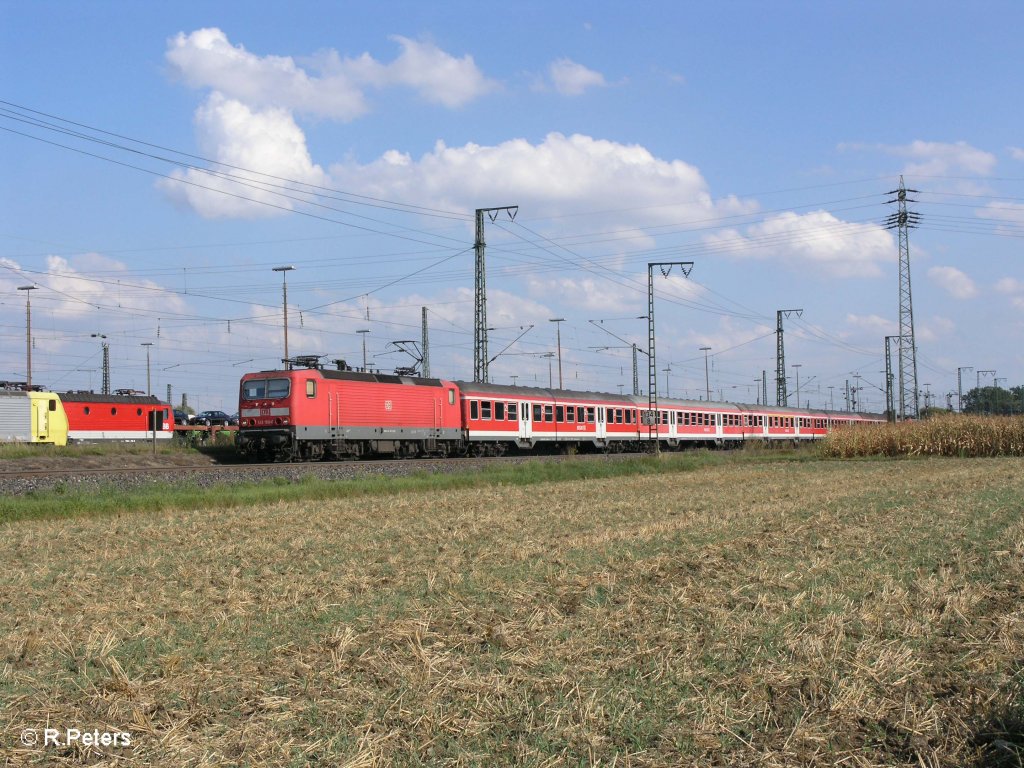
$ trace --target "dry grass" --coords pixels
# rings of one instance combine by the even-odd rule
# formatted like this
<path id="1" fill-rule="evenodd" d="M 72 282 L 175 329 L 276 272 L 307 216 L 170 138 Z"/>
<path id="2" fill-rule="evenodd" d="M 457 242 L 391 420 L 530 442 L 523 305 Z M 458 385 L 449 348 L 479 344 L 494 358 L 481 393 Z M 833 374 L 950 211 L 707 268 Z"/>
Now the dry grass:
<path id="1" fill-rule="evenodd" d="M 927 420 L 841 429 L 830 434 L 822 444 L 823 455 L 835 458 L 847 458 L 876 455 L 889 456 L 944 456 L 967 457 L 1024 456 L 1024 416 L 980 416 L 951 414 L 936 416 Z"/>
<path id="2" fill-rule="evenodd" d="M 947 766 L 1020 764 L 1024 557 L 1024 477 L 1017 459 L 848 464 L 812 463 L 719 466 L 705 472 L 345 500 L 75 521 L 32 521 L 6 526 L 0 542 L 0 703 L 0 751 L 11 765 L 524 765 Z M 131 731 L 131 748 L 99 751 L 21 748 L 17 732 L 49 725 Z"/>

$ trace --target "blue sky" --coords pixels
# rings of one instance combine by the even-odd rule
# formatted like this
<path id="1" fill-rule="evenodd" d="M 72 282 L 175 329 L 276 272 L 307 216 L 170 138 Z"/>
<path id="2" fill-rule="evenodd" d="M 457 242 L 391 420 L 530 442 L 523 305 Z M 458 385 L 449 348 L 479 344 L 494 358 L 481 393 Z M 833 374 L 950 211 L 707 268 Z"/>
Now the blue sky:
<path id="1" fill-rule="evenodd" d="M 823 407 L 860 374 L 862 407 L 883 409 L 883 336 L 898 333 L 898 252 L 895 234 L 883 228 L 891 191 L 903 173 L 923 222 L 910 239 L 919 379 L 943 406 L 962 365 L 991 372 L 1008 386 L 1024 383 L 1024 277 L 1017 251 L 1024 228 L 1024 141 L 1020 101 L 1020 3 L 520 3 L 510 6 L 410 3 L 35 3 L 0 5 L 0 147 L 4 168 L 0 217 L 0 378 L 25 379 L 25 285 L 32 284 L 33 380 L 55 390 L 100 388 L 100 332 L 110 343 L 112 387 L 146 389 L 146 342 L 150 342 L 153 391 L 202 408 L 235 409 L 240 373 L 277 366 L 283 353 L 280 265 L 295 265 L 288 281 L 290 352 L 360 363 L 365 328 L 371 364 L 386 370 L 410 362 L 388 342 L 419 337 L 420 307 L 428 306 L 433 375 L 472 377 L 473 209 L 518 204 L 517 220 L 487 224 L 490 354 L 533 327 L 490 365 L 494 382 L 547 385 L 557 316 L 562 323 L 563 376 L 566 388 L 631 391 L 631 355 L 613 335 L 646 346 L 646 278 L 648 261 L 693 260 L 689 281 L 675 273 L 657 282 L 659 392 L 696 397 L 706 388 L 702 346 L 711 346 L 709 384 L 716 397 L 753 403 L 762 369 L 774 402 L 775 310 L 802 307 L 786 324 L 786 358 L 793 391 L 798 364 L 803 401 Z"/>

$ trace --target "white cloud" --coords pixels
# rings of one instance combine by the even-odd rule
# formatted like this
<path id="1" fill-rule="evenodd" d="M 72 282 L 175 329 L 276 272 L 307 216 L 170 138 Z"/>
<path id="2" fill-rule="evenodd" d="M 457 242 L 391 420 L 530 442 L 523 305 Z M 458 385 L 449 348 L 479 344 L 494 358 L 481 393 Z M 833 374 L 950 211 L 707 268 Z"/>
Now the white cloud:
<path id="1" fill-rule="evenodd" d="M 324 186 L 328 181 L 326 174 L 311 160 L 303 133 L 287 110 L 272 108 L 256 111 L 215 91 L 197 112 L 195 122 L 201 151 L 210 158 L 227 165 L 248 169 L 279 178 L 268 178 L 230 168 L 218 169 L 255 185 L 281 184 L 280 178 Z M 162 179 L 157 184 L 171 199 L 193 209 L 205 218 L 232 217 L 254 218 L 278 215 L 293 208 L 294 202 L 277 194 L 190 169 L 173 171 L 173 180 Z"/>
<path id="2" fill-rule="evenodd" d="M 118 314 L 127 314 L 133 311 L 143 311 L 150 314 L 156 311 L 163 311 L 171 315 L 185 312 L 186 304 L 180 297 L 152 281 L 132 276 L 126 264 L 95 253 L 89 253 L 75 258 L 73 262 L 58 256 L 46 256 L 46 276 L 39 279 L 39 283 L 47 293 L 52 292 L 51 313 L 58 318 L 95 317 L 96 309 L 116 309 Z M 105 330 L 111 321 L 109 317 L 104 319 Z M 95 277 L 98 272 L 105 273 L 102 278 Z M 117 277 L 122 272 L 124 279 Z"/>
<path id="3" fill-rule="evenodd" d="M 554 299 L 559 306 L 570 307 L 593 311 L 617 313 L 624 310 L 626 298 L 626 290 L 618 289 L 610 282 L 594 277 L 553 276 L 546 274 L 531 273 L 527 278 L 528 291 L 530 295 Z M 635 296 L 631 296 L 633 303 L 636 303 Z"/>
<path id="4" fill-rule="evenodd" d="M 903 173 L 911 176 L 938 176 L 951 175 L 959 173 L 980 176 L 990 175 L 996 166 L 997 158 L 991 153 L 975 148 L 963 141 L 950 143 L 916 140 L 906 145 L 874 145 L 875 148 L 891 155 L 907 159 L 908 163 L 904 168 Z M 871 145 L 850 144 L 841 144 L 839 149 L 860 149 L 871 148 Z"/>
<path id="5" fill-rule="evenodd" d="M 1024 293 L 1024 282 L 1012 277 L 1005 277 L 996 282 L 995 288 L 998 292 L 1006 294 Z"/>
<path id="6" fill-rule="evenodd" d="M 384 67 L 384 84 L 412 86 L 425 100 L 452 108 L 461 106 L 496 89 L 497 84 L 485 77 L 476 66 L 472 57 L 467 55 L 457 59 L 430 43 L 418 42 L 399 36 L 393 36 L 402 47 L 402 54 L 391 64 Z"/>
<path id="7" fill-rule="evenodd" d="M 898 335 L 898 325 L 894 320 L 888 319 L 875 314 L 862 316 L 850 313 L 846 317 L 846 321 L 848 325 L 860 331 L 864 331 L 875 337 L 879 336 L 894 335 Z"/>
<path id="8" fill-rule="evenodd" d="M 397 36 L 393 37 L 403 50 L 392 63 L 382 63 L 365 53 L 356 58 L 343 58 L 333 49 L 305 59 L 306 68 L 288 56 L 257 56 L 240 45 L 232 45 L 225 33 L 218 28 L 203 28 L 188 34 L 180 33 L 168 41 L 167 59 L 173 71 L 193 88 L 210 88 L 254 108 L 282 108 L 309 115 L 347 121 L 360 117 L 369 110 L 364 89 L 406 86 L 414 89 L 427 101 L 450 107 L 458 107 L 494 89 L 497 84 L 484 77 L 470 56 L 455 58 L 432 44 Z"/>
<path id="9" fill-rule="evenodd" d="M 85 253 L 70 259 L 49 254 L 45 259 L 45 271 L 30 275 L 23 273 L 20 265 L 8 259 L 0 259 L 1 263 L 19 277 L 0 280 L 0 291 L 9 286 L 11 294 L 17 285 L 34 284 L 37 288 L 32 297 L 33 313 L 61 320 L 77 320 L 84 317 L 95 318 L 97 310 L 117 310 L 102 318 L 103 330 L 112 330 L 120 318 L 134 311 L 150 313 L 162 311 L 170 315 L 185 312 L 185 303 L 180 297 L 154 282 L 131 274 L 126 264 L 97 253 Z"/>
<path id="10" fill-rule="evenodd" d="M 368 110 L 359 85 L 343 71 L 321 78 L 310 75 L 290 57 L 269 55 L 260 57 L 247 51 L 242 45 L 232 45 L 223 31 L 216 28 L 204 28 L 187 35 L 180 33 L 168 41 L 166 57 L 174 72 L 193 88 L 211 88 L 253 107 L 287 108 L 309 114 L 344 120 L 354 119 Z"/>
<path id="11" fill-rule="evenodd" d="M 977 217 L 1007 224 L 1024 224 L 1024 204 L 1000 202 L 993 202 L 975 211 Z M 1018 232 L 999 226 L 996 231 L 1016 236 Z"/>
<path id="12" fill-rule="evenodd" d="M 435 208 L 474 210 L 482 200 L 500 200 L 520 205 L 521 211 L 542 211 L 549 216 L 606 209 L 610 200 L 629 200 L 630 212 L 610 213 L 603 221 L 603 225 L 679 222 L 723 212 L 750 210 L 751 205 L 731 198 L 714 202 L 698 169 L 680 160 L 668 161 L 654 157 L 646 148 L 578 135 L 569 136 L 551 132 L 537 145 L 523 139 L 514 139 L 489 147 L 470 143 L 460 147 L 449 147 L 442 142 L 418 160 L 400 152 L 390 151 L 369 164 L 348 163 L 331 166 L 330 173 L 337 186 L 369 195 L 412 202 L 428 201 Z"/>
<path id="13" fill-rule="evenodd" d="M 854 143 L 842 143 L 837 147 L 842 151 L 877 151 L 905 160 L 901 173 L 907 177 L 907 186 L 911 188 L 922 185 L 914 179 L 927 176 L 927 186 L 930 191 L 946 190 L 964 194 L 978 195 L 990 193 L 986 185 L 971 177 L 985 177 L 993 175 L 997 162 L 996 155 L 972 146 L 966 142 L 937 142 L 916 140 L 908 144 L 892 145 Z"/>
<path id="14" fill-rule="evenodd" d="M 1011 157 L 1015 160 L 1024 161 L 1024 149 L 1017 147 L 1010 147 L 1009 150 Z"/>
<path id="15" fill-rule="evenodd" d="M 930 268 L 927 273 L 929 278 L 941 287 L 952 297 L 960 300 L 973 298 L 978 295 L 978 290 L 973 281 L 963 272 L 953 267 L 945 266 L 936 266 Z"/>
<path id="16" fill-rule="evenodd" d="M 725 255 L 740 258 L 779 259 L 792 267 L 810 266 L 829 275 L 844 277 L 877 277 L 883 274 L 880 264 L 896 260 L 897 250 L 890 234 L 878 225 L 846 223 L 825 210 L 803 214 L 789 212 L 781 213 L 749 227 L 744 231 L 730 230 L 705 238 L 709 245 Z"/>
<path id="17" fill-rule="evenodd" d="M 955 329 L 955 325 L 952 320 L 939 316 L 932 316 L 926 320 L 917 324 L 915 331 L 915 341 L 919 343 L 923 341 L 926 342 L 936 342 L 943 338 L 951 336 Z"/>
<path id="18" fill-rule="evenodd" d="M 562 95 L 575 96 L 580 95 L 588 89 L 595 87 L 603 87 L 607 85 L 603 75 L 567 58 L 562 58 L 553 62 L 549 68 L 550 79 L 556 91 Z"/>
<path id="19" fill-rule="evenodd" d="M 996 158 L 993 154 L 973 147 L 962 141 L 953 143 L 915 141 L 903 149 L 903 154 L 912 160 L 906 167 L 906 173 L 916 175 L 941 175 L 959 172 L 984 176 L 992 173 L 996 164 Z"/>

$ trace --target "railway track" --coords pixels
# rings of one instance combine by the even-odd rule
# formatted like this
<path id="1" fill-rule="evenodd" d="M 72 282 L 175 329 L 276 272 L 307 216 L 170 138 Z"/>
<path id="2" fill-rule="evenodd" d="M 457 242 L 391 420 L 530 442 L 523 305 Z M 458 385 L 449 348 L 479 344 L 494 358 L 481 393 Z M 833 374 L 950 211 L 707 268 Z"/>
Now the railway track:
<path id="1" fill-rule="evenodd" d="M 46 468 L 10 467 L 0 470 L 0 495 L 19 495 L 45 492 L 59 488 L 63 491 L 70 487 L 86 489 L 108 487 L 123 488 L 140 487 L 165 482 L 203 487 L 228 483 L 253 483 L 272 478 L 282 477 L 295 482 L 311 476 L 327 480 L 343 480 L 372 475 L 403 476 L 421 472 L 436 473 L 452 473 L 501 464 L 512 464 L 530 461 L 562 461 L 569 458 L 602 461 L 615 460 L 639 454 L 584 454 L 579 456 L 537 455 L 449 459 L 410 459 L 293 463 L 213 463 L 182 465 L 136 466 L 113 465 L 103 467 L 64 465 Z"/>
<path id="2" fill-rule="evenodd" d="M 458 458 L 380 459 L 358 461 L 280 462 L 255 463 L 243 462 L 208 463 L 185 465 L 84 467 L 68 466 L 45 468 L 18 468 L 0 469 L 0 478 L 29 477 L 51 477 L 129 473 L 147 473 L 152 474 L 186 472 L 232 472 L 252 470 L 299 470 L 316 467 L 365 467 L 368 473 L 373 473 L 375 468 L 393 466 L 411 466 L 425 467 L 449 465 L 468 467 L 497 463 L 519 463 L 532 460 L 549 461 L 559 461 L 567 459 L 594 460 L 605 460 L 637 454 L 604 455 L 600 454 L 578 454 L 573 456 L 555 455 L 520 455 L 495 457 Z"/>

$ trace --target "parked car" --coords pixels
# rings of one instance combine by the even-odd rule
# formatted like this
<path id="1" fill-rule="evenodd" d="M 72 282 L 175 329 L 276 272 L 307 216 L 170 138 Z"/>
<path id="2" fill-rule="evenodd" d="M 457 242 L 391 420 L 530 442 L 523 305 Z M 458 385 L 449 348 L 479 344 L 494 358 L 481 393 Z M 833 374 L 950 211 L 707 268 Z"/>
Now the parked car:
<path id="1" fill-rule="evenodd" d="M 240 413 L 236 412 L 229 417 L 229 425 L 234 426 L 239 426 L 239 414 Z"/>
<path id="2" fill-rule="evenodd" d="M 173 420 L 176 425 L 185 425 L 189 424 L 191 416 L 186 411 L 179 409 L 173 409 Z"/>
<path id="3" fill-rule="evenodd" d="M 192 417 L 190 423 L 194 425 L 217 426 L 227 426 L 230 422 L 230 417 L 225 412 L 216 410 L 210 410 L 201 412 Z"/>

